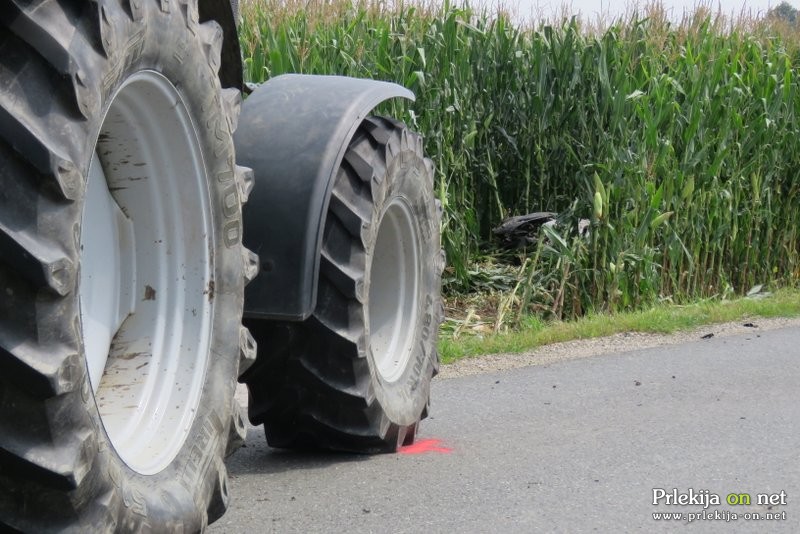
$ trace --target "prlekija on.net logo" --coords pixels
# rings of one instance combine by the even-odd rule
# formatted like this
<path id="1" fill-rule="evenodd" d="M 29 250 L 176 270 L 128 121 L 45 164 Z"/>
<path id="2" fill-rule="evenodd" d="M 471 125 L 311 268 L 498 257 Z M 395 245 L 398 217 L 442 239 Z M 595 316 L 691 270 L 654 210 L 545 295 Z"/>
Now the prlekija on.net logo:
<path id="1" fill-rule="evenodd" d="M 723 496 L 706 489 L 695 490 L 689 487 L 687 492 L 681 492 L 676 488 L 669 490 L 654 487 L 652 505 L 681 506 L 699 506 L 705 509 L 711 506 L 719 506 L 725 504 L 732 506 L 749 506 L 754 504 L 762 506 L 785 506 L 787 496 L 784 489 L 777 493 L 756 493 L 755 498 L 749 493 L 732 492 L 725 495 L 723 501 Z"/>
<path id="2" fill-rule="evenodd" d="M 732 492 L 725 494 L 716 493 L 706 489 L 695 490 L 691 487 L 683 493 L 676 488 L 669 490 L 662 488 L 652 488 L 652 502 L 653 506 L 665 506 L 669 508 L 653 512 L 652 516 L 654 520 L 688 523 L 699 521 L 781 521 L 787 519 L 787 511 L 781 508 L 787 505 L 787 495 L 782 489 L 779 493 L 765 492 L 753 493 L 739 492 Z"/>

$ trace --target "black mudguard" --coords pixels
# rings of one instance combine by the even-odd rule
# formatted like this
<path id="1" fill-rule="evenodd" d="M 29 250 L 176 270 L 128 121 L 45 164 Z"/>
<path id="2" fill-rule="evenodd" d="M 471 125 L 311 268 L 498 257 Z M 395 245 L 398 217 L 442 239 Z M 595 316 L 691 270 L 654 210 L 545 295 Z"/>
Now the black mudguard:
<path id="1" fill-rule="evenodd" d="M 244 102 L 239 125 L 234 138 L 238 164 L 254 169 L 256 183 L 244 212 L 244 244 L 260 256 L 261 272 L 247 288 L 245 298 L 245 317 L 291 320 L 305 320 L 312 312 L 316 304 L 322 237 L 333 182 L 347 147 L 358 126 L 374 107 L 386 100 L 399 97 L 414 100 L 413 93 L 395 84 L 370 80 L 334 76 L 284 75 L 273 79 L 256 89 Z"/>

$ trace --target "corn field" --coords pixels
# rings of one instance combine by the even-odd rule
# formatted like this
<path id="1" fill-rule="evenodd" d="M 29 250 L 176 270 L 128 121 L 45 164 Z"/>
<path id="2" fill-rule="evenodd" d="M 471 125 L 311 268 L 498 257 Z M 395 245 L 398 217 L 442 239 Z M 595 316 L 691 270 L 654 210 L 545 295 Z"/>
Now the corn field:
<path id="1" fill-rule="evenodd" d="M 242 3 L 241 39 L 247 78 L 255 83 L 287 72 L 346 75 L 395 81 L 417 94 L 416 103 L 397 102 L 386 108 L 425 135 L 426 151 L 437 163 L 436 192 L 445 207 L 442 238 L 448 259 L 447 290 L 455 293 L 480 289 L 480 264 L 502 265 L 513 274 L 506 307 L 518 314 L 541 313 L 559 318 L 580 316 L 590 310 L 611 311 L 638 308 L 664 299 L 679 302 L 745 293 L 758 284 L 797 285 L 800 273 L 800 49 L 791 30 L 756 20 L 727 21 L 702 9 L 678 22 L 670 22 L 658 4 L 599 29 L 572 18 L 555 25 L 516 27 L 505 13 L 479 12 L 451 5 L 352 4 L 347 0 L 299 3 L 288 0 L 249 0 Z M 544 229 L 526 250 L 497 254 L 490 231 L 505 217 L 535 211 L 558 211 L 558 225 Z M 589 232 L 578 232 L 579 219 L 590 220 Z"/>

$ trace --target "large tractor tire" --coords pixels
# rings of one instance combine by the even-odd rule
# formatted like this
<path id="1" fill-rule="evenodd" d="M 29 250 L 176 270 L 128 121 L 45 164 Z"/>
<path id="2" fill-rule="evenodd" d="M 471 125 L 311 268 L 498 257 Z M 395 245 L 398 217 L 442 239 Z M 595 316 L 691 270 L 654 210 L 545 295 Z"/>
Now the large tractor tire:
<path id="1" fill-rule="evenodd" d="M 324 229 L 317 302 L 313 315 L 303 322 L 245 320 L 262 350 L 255 363 L 243 376 L 250 393 L 249 414 L 252 424 L 264 424 L 269 445 L 280 448 L 320 448 L 368 453 L 392 452 L 414 440 L 419 421 L 427 416 L 431 380 L 438 370 L 437 334 L 442 315 L 440 288 L 444 257 L 440 249 L 440 206 L 433 196 L 433 165 L 423 155 L 421 138 L 396 121 L 371 116 L 362 123 L 348 147 L 334 183 Z"/>
<path id="2" fill-rule="evenodd" d="M 8 0 L 0 11 L 0 530 L 99 532 L 197 532 L 225 512 L 228 494 L 224 457 L 236 413 L 233 394 L 239 369 L 254 361 L 255 343 L 241 323 L 244 280 L 255 276 L 255 258 L 241 246 L 241 205 L 253 180 L 247 169 L 236 168 L 232 138 L 241 101 L 237 90 L 222 90 L 218 76 L 223 30 L 214 22 L 199 23 L 197 0 Z"/>

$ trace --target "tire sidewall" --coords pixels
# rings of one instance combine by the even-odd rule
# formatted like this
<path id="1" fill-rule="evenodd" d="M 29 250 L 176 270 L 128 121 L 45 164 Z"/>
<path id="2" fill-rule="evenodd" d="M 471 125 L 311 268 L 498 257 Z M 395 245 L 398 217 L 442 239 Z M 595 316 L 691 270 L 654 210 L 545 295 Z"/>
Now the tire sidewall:
<path id="1" fill-rule="evenodd" d="M 367 357 L 377 400 L 392 423 L 402 426 L 408 426 L 416 424 L 428 405 L 431 379 L 435 371 L 437 358 L 436 345 L 438 325 L 437 317 L 440 288 L 440 277 L 434 261 L 440 256 L 439 224 L 432 189 L 432 177 L 421 154 L 407 145 L 407 130 L 402 130 L 401 151 L 388 161 L 383 179 L 373 191 L 374 209 L 372 219 L 378 223 L 371 225 L 366 241 L 366 281 L 370 280 L 373 257 L 380 224 L 388 206 L 398 198 L 411 208 L 421 263 L 419 269 L 418 307 L 411 337 L 412 349 L 404 370 L 396 380 L 389 382 L 379 372 L 369 340 L 369 302 L 365 306 L 365 321 L 367 333 Z M 370 294 L 367 286 L 365 293 Z"/>

